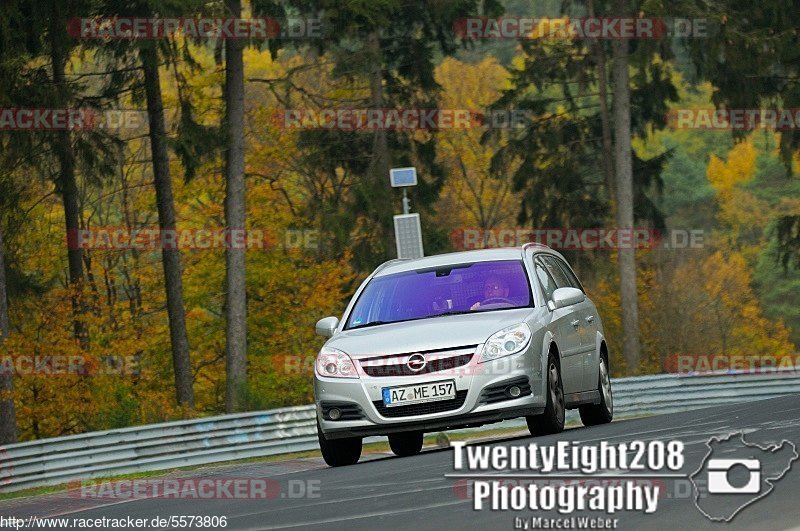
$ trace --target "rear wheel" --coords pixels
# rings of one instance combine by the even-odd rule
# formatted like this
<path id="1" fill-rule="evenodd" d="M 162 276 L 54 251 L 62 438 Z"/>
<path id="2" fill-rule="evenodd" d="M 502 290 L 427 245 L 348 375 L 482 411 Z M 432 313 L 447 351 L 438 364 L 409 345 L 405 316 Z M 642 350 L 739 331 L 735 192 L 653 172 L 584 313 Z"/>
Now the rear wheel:
<path id="1" fill-rule="evenodd" d="M 565 403 L 562 380 L 561 381 L 560 371 L 553 355 L 548 356 L 547 385 L 547 398 L 545 410 L 542 414 L 534 416 L 527 416 L 526 419 L 530 433 L 535 436 L 559 433 L 563 431 L 565 414 Z"/>
<path id="2" fill-rule="evenodd" d="M 391 434 L 388 436 L 390 448 L 394 454 L 400 457 L 405 457 L 415 455 L 421 451 L 423 444 L 423 432 L 403 432 L 401 433 Z"/>
<path id="3" fill-rule="evenodd" d="M 607 363 L 604 355 L 601 354 L 599 370 L 598 388 L 600 396 L 600 403 L 590 405 L 580 406 L 579 410 L 581 419 L 585 426 L 592 426 L 611 422 L 613 415 L 613 397 Z"/>
<path id="4" fill-rule="evenodd" d="M 357 463 L 360 457 L 362 449 L 362 437 L 357 437 L 327 440 L 324 436 L 318 422 L 318 438 L 321 451 L 324 460 L 329 466 L 334 467 L 352 465 Z"/>

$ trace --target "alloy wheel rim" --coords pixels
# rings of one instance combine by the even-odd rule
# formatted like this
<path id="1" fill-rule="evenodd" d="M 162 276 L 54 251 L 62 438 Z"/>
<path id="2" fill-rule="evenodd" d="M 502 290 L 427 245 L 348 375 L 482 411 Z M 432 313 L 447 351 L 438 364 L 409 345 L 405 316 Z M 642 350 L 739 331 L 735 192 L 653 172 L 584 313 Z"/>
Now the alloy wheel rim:
<path id="1" fill-rule="evenodd" d="M 610 380 L 604 360 L 601 357 L 600 364 L 600 376 L 601 388 L 606 409 L 610 414 L 613 410 L 612 393 Z"/>

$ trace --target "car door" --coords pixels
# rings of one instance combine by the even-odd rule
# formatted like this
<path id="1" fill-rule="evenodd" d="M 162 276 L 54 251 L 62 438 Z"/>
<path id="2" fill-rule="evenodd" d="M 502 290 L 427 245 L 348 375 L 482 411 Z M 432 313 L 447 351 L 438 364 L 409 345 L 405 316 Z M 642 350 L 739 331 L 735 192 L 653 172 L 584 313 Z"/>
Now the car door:
<path id="1" fill-rule="evenodd" d="M 597 346 L 597 336 L 598 332 L 602 332 L 597 308 L 588 297 L 584 302 L 585 312 L 582 323 L 581 331 L 581 335 L 584 352 L 585 380 L 585 385 L 588 390 L 592 390 L 596 388 L 598 382 L 599 368 L 599 352 Z M 583 290 L 582 286 L 570 266 L 560 259 L 556 258 L 556 262 L 560 265 L 569 279 L 573 287 Z"/>
<path id="2" fill-rule="evenodd" d="M 561 374 L 564 392 L 568 394 L 581 391 L 583 386 L 583 374 L 581 340 L 578 328 L 574 322 L 576 318 L 573 314 L 573 307 L 563 307 L 550 312 L 552 330 L 555 335 L 560 354 Z M 534 270 L 546 301 L 552 300 L 552 294 L 558 287 L 555 280 L 541 260 L 536 259 L 534 263 Z"/>
<path id="3" fill-rule="evenodd" d="M 570 307 L 572 316 L 570 322 L 578 333 L 580 342 L 578 360 L 575 364 L 580 367 L 580 382 L 578 386 L 580 392 L 595 389 L 597 385 L 595 335 L 596 337 L 596 310 L 588 298 L 582 302 Z M 558 288 L 571 287 L 584 291 L 570 267 L 562 260 L 554 256 L 543 255 L 541 259 L 545 267 L 554 279 Z M 588 376 L 591 372 L 594 376 L 590 380 Z"/>

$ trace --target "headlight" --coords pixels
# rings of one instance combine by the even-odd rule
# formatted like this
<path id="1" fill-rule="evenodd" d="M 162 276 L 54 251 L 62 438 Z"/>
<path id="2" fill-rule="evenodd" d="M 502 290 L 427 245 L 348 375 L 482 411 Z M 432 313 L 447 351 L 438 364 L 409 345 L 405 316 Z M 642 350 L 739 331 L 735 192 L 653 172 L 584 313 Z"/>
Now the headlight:
<path id="1" fill-rule="evenodd" d="M 480 355 L 479 362 L 491 361 L 501 357 L 518 353 L 522 351 L 528 345 L 532 334 L 530 329 L 524 322 L 501 330 L 491 336 L 486 342 Z"/>
<path id="2" fill-rule="evenodd" d="M 327 347 L 323 347 L 316 359 L 316 371 L 319 376 L 338 378 L 359 378 L 356 368 L 353 362 L 347 354 L 339 350 Z"/>

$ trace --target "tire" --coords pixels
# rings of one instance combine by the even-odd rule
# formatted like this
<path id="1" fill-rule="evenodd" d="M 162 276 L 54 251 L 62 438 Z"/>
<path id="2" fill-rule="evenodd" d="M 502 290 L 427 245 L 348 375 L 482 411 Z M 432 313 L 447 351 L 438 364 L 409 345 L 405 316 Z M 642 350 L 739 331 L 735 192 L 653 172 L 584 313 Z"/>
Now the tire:
<path id="1" fill-rule="evenodd" d="M 598 390 L 600 394 L 600 403 L 596 404 L 581 406 L 579 408 L 580 416 L 584 426 L 592 426 L 609 423 L 613 420 L 613 397 L 608 369 L 607 361 L 604 355 L 601 355 L 600 361 L 598 381 Z"/>
<path id="2" fill-rule="evenodd" d="M 394 454 L 399 457 L 406 457 L 418 454 L 421 450 L 423 445 L 423 432 L 402 432 L 388 435 L 389 443 L 391 449 Z"/>
<path id="3" fill-rule="evenodd" d="M 327 440 L 324 436 L 318 424 L 318 436 L 321 452 L 324 460 L 329 466 L 334 467 L 353 465 L 357 463 L 360 457 L 362 450 L 362 438 L 358 437 Z"/>
<path id="4" fill-rule="evenodd" d="M 564 430 L 565 408 L 565 403 L 562 380 L 560 375 L 560 371 L 553 355 L 548 356 L 547 385 L 547 398 L 545 410 L 542 414 L 533 416 L 526 416 L 527 425 L 531 435 L 536 436 L 560 433 Z"/>

